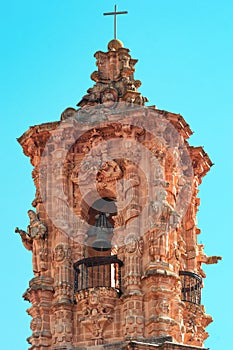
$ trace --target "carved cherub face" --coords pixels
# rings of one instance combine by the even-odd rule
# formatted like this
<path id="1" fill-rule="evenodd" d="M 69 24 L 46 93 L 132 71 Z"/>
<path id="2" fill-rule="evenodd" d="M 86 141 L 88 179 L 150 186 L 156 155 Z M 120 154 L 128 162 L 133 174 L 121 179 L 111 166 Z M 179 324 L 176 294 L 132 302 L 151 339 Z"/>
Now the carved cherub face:
<path id="1" fill-rule="evenodd" d="M 62 245 L 57 245 L 59 246 L 56 246 L 54 253 L 54 259 L 57 261 L 62 261 L 65 257 L 65 253 L 64 249 Z"/>
<path id="2" fill-rule="evenodd" d="M 132 253 L 136 250 L 137 240 L 135 236 L 133 235 L 128 235 L 130 236 L 126 237 L 125 241 L 126 247 L 127 252 Z"/>
<path id="3" fill-rule="evenodd" d="M 97 295 L 94 291 L 90 293 L 90 304 L 94 305 L 98 304 L 98 296 Z"/>

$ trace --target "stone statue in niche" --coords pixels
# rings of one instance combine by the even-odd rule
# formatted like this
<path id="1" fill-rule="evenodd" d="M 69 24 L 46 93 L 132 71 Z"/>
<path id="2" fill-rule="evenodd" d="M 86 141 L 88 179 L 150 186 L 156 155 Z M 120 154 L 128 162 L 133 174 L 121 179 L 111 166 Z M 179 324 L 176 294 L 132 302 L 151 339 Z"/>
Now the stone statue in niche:
<path id="1" fill-rule="evenodd" d="M 166 198 L 167 194 L 165 190 L 161 187 L 159 187 L 156 194 L 156 200 L 153 202 L 151 202 L 151 207 L 150 218 L 149 218 L 152 231 L 149 238 L 149 253 L 153 260 L 154 261 L 166 261 L 169 248 L 169 244 L 168 235 L 171 229 L 175 227 L 177 223 L 178 218 L 178 214 L 174 210 L 171 205 L 167 202 Z"/>
<path id="2" fill-rule="evenodd" d="M 150 217 L 151 227 L 159 228 L 171 228 L 172 226 L 176 226 L 176 224 L 178 220 L 178 213 L 175 212 L 172 206 L 166 201 L 167 193 L 165 189 L 161 187 L 158 187 L 156 193 L 156 200 L 152 202 L 151 203 L 151 209 Z"/>
<path id="3" fill-rule="evenodd" d="M 31 250 L 32 252 L 33 271 L 36 275 L 40 275 L 41 272 L 47 270 L 47 255 L 48 251 L 47 244 L 47 228 L 44 223 L 40 221 L 37 215 L 33 210 L 29 210 L 28 215 L 30 220 L 30 224 L 28 226 L 27 232 L 16 227 L 15 232 L 20 234 L 23 244 L 27 250 Z"/>

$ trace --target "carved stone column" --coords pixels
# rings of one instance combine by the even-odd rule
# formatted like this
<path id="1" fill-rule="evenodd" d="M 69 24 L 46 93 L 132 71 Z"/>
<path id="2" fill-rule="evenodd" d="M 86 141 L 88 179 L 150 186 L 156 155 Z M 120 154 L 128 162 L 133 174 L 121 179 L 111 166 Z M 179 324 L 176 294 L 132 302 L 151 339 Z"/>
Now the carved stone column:
<path id="1" fill-rule="evenodd" d="M 53 349 L 57 349 L 57 346 L 62 346 L 66 349 L 72 349 L 72 340 L 73 318 L 73 274 L 71 253 L 71 249 L 67 241 L 66 243 L 64 236 L 63 239 L 57 239 L 58 243 L 55 247 L 53 251 L 54 277 L 54 301 L 52 319 Z M 58 233 L 57 238 L 61 237 Z"/>
<path id="2" fill-rule="evenodd" d="M 123 311 L 124 318 L 123 327 L 124 335 L 125 339 L 138 339 L 143 338 L 144 334 L 144 321 L 143 300 L 143 296 L 141 286 L 142 263 L 143 247 L 144 243 L 142 238 L 138 237 L 137 232 L 138 228 L 136 223 L 132 224 L 127 226 L 129 226 L 126 230 L 125 244 L 124 251 L 124 275 L 123 286 L 124 284 Z"/>
<path id="3" fill-rule="evenodd" d="M 67 350 L 72 350 L 73 348 L 73 344 L 72 346 L 73 340 L 73 305 L 65 304 L 60 304 L 58 303 L 54 305 L 52 310 L 53 312 L 51 320 L 51 329 L 53 338 L 52 342 L 52 346 L 51 349 L 54 350 L 58 350 L 62 349 Z"/>
<path id="4" fill-rule="evenodd" d="M 168 270 L 164 267 L 158 266 L 157 269 L 147 271 L 143 281 L 143 288 L 145 295 L 144 299 L 145 313 L 146 338 L 172 336 L 177 342 L 181 341 L 181 330 L 180 317 L 182 309 L 182 305 L 180 302 L 179 276 Z M 174 300 L 177 309 L 174 313 Z"/>
<path id="5" fill-rule="evenodd" d="M 46 348 L 50 348 L 52 338 L 50 326 L 50 315 L 53 296 L 53 279 L 46 277 L 35 277 L 30 281 L 29 285 L 29 289 L 25 292 L 24 297 L 25 300 L 29 301 L 32 305 L 27 311 L 32 318 L 31 322 L 30 327 L 32 331 L 32 335 L 27 339 L 31 346 L 30 350 L 36 349 L 43 350 Z"/>

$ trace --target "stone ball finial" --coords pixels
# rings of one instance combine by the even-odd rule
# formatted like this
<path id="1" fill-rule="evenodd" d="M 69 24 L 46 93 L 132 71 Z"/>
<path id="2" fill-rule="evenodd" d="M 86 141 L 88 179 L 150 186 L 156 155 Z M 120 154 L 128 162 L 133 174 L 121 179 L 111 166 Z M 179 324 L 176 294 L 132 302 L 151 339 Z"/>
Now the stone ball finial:
<path id="1" fill-rule="evenodd" d="M 76 112 L 76 110 L 74 108 L 70 107 L 67 108 L 62 112 L 61 117 L 61 119 L 60 117 L 61 121 L 65 120 L 71 117 L 73 117 Z"/>
<path id="2" fill-rule="evenodd" d="M 108 44 L 108 50 L 111 51 L 115 51 L 119 50 L 119 49 L 124 47 L 123 43 L 119 40 L 118 39 L 115 39 L 111 40 Z"/>

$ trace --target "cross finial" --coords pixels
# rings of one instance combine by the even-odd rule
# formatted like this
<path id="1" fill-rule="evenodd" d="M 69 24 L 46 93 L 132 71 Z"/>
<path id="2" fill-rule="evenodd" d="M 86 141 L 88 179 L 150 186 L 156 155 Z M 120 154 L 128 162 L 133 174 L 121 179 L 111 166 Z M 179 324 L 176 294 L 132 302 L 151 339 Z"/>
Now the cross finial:
<path id="1" fill-rule="evenodd" d="M 115 5 L 114 8 L 114 12 L 105 13 L 102 15 L 113 15 L 114 17 L 114 39 L 118 38 L 117 37 L 117 15 L 126 14 L 128 14 L 128 11 L 123 11 L 117 12 L 117 5 Z"/>

